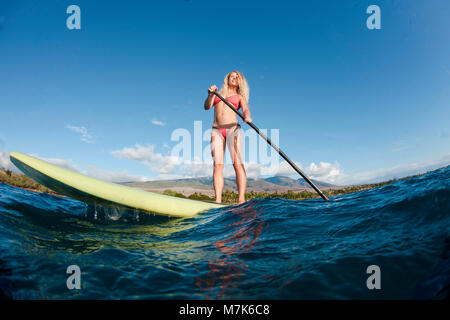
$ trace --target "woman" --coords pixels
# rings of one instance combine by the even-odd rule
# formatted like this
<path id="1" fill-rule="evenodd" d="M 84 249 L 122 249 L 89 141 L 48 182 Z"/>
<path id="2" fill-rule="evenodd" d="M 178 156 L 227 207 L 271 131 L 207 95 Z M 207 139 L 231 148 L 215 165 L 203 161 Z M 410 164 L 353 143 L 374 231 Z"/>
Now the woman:
<path id="1" fill-rule="evenodd" d="M 242 137 L 239 124 L 235 112 L 212 93 L 217 90 L 217 86 L 213 85 L 208 88 L 208 96 L 204 105 L 205 110 L 209 110 L 214 105 L 214 121 L 211 136 L 211 148 L 214 164 L 213 181 L 216 199 L 217 204 L 222 202 L 222 193 L 224 182 L 223 175 L 225 147 L 227 143 L 236 175 L 236 182 L 238 189 L 238 204 L 245 202 L 245 198 L 246 184 L 247 180 L 242 155 Z M 225 76 L 224 84 L 221 89 L 220 94 L 228 101 L 234 105 L 237 109 L 242 108 L 243 114 L 246 122 L 251 122 L 250 112 L 248 108 L 249 90 L 245 77 L 237 71 L 233 71 Z"/>

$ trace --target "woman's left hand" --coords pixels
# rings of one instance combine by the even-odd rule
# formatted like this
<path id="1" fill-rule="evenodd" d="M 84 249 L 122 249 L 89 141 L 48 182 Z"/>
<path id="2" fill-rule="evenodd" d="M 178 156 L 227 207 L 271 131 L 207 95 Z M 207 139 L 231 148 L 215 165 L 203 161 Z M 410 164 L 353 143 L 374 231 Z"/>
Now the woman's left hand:
<path id="1" fill-rule="evenodd" d="M 250 116 L 245 116 L 244 119 L 244 121 L 248 123 L 252 122 L 252 120 Z"/>

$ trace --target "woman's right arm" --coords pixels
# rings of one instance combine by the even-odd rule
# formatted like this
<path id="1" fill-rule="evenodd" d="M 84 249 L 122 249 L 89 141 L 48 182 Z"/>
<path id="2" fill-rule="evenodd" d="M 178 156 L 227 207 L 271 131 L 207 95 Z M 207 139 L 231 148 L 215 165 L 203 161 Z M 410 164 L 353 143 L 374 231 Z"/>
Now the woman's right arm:
<path id="1" fill-rule="evenodd" d="M 205 101 L 204 108 L 205 110 L 209 110 L 213 105 L 214 101 L 214 96 L 213 92 L 217 90 L 217 87 L 214 85 L 208 88 L 208 95 Z"/>

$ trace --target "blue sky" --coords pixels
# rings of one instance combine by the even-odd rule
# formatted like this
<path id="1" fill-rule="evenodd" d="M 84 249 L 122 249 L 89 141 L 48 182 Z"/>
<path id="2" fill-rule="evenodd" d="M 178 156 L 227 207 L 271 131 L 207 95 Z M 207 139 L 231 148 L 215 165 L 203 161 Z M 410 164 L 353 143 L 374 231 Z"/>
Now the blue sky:
<path id="1" fill-rule="evenodd" d="M 450 164 L 450 26 L 448 1 L 227 1 L 171 0 L 167 1 L 47 1 L 43 3 L 31 1 L 2 1 L 0 5 L 0 166 L 10 167 L 7 154 L 13 150 L 35 155 L 92 176 L 112 181 L 177 178 L 212 175 L 212 169 L 208 158 L 201 163 L 184 162 L 170 155 L 177 142 L 170 139 L 174 130 L 184 128 L 193 134 L 194 121 L 201 121 L 203 130 L 211 128 L 214 112 L 202 110 L 207 87 L 213 84 L 220 86 L 226 73 L 236 69 L 246 75 L 250 88 L 250 108 L 254 124 L 260 128 L 279 129 L 279 147 L 311 177 L 338 184 L 370 182 L 408 175 Z M 246 168 L 250 178 L 275 174 L 297 176 L 282 160 L 279 171 L 268 170 L 260 163 L 249 163 Z M 66 28 L 67 6 L 77 4 L 81 10 L 81 31 Z M 368 30 L 366 8 L 374 3 L 381 8 L 381 30 Z M 229 165 L 225 171 L 227 176 L 235 176 Z M 203 141 L 202 148 L 209 148 L 209 141 Z"/>

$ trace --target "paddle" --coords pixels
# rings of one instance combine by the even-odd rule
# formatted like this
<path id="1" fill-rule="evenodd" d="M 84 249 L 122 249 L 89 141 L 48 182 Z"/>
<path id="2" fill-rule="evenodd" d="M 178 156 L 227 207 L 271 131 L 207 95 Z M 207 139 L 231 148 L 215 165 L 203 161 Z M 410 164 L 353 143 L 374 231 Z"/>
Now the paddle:
<path id="1" fill-rule="evenodd" d="M 268 142 L 268 144 L 274 148 L 292 167 L 295 171 L 301 175 L 313 188 L 324 200 L 329 200 L 315 184 L 296 166 L 277 146 L 273 144 L 271 140 L 266 136 L 251 122 L 250 123 L 246 122 L 246 123 L 254 129 L 260 136 Z M 245 121 L 245 117 L 229 102 L 225 99 L 216 91 L 212 92 L 219 98 L 227 105 L 237 114 L 239 115 L 241 119 Z"/>

